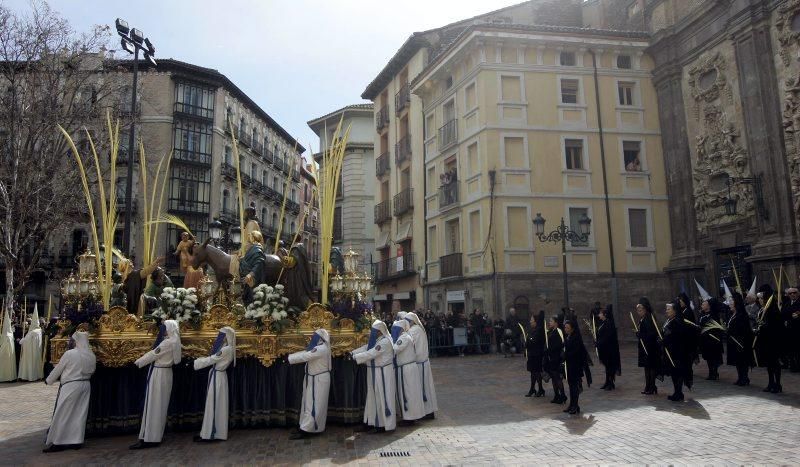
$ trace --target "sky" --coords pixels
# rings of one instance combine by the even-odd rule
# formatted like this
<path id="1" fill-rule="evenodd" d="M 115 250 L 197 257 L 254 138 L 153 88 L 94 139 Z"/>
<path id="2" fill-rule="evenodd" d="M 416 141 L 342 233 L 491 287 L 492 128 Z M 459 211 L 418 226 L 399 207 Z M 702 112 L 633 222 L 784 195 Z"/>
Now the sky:
<path id="1" fill-rule="evenodd" d="M 172 58 L 221 71 L 307 148 L 319 149 L 319 141 L 306 122 L 347 105 L 363 102 L 360 95 L 404 42 L 413 32 L 437 27 L 519 2 L 519 0 L 397 0 L 393 2 L 357 0 L 226 0 L 144 0 L 123 2 L 116 0 L 49 0 L 49 5 L 67 19 L 77 31 L 88 31 L 95 23 L 112 25 L 118 16 L 142 30 L 156 47 L 156 58 Z M 25 12 L 31 9 L 30 0 L 0 0 L 14 11 Z"/>

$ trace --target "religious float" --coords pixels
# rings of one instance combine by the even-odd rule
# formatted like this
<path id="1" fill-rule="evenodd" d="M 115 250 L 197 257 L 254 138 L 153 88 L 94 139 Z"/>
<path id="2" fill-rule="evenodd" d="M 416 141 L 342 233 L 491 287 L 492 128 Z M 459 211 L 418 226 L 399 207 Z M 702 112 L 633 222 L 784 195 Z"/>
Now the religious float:
<path id="1" fill-rule="evenodd" d="M 183 361 L 173 367 L 173 384 L 167 425 L 170 430 L 198 430 L 202 425 L 208 370 L 194 371 L 193 359 L 207 355 L 220 328 L 228 325 L 236 330 L 236 366 L 229 368 L 230 428 L 284 426 L 297 423 L 302 396 L 303 365 L 289 366 L 284 356 L 306 348 L 315 329 L 324 328 L 330 331 L 333 363 L 328 419 L 335 423 L 360 423 L 366 398 L 366 370 L 349 358 L 349 351 L 366 344 L 373 317 L 371 307 L 362 297 L 371 289 L 371 276 L 358 272 L 358 255 L 351 250 L 343 254 L 332 245 L 332 214 L 348 131 L 337 130 L 333 143 L 324 154 L 323 173 L 318 174 L 321 189 L 314 191 L 320 203 L 322 260 L 320 304 L 313 301 L 309 268 L 303 245 L 294 241 L 287 249 L 276 241 L 274 245 L 250 243 L 257 235 L 230 244 L 227 253 L 215 237 L 193 244 L 188 258 L 190 271 L 207 271 L 194 287 L 178 288 L 159 280 L 159 259 L 154 256 L 159 224 L 171 223 L 189 231 L 178 217 L 161 214 L 163 191 L 169 169 L 168 154 L 159 162 L 151 188 L 141 146 L 140 182 L 145 194 L 143 233 L 145 248 L 140 269 L 112 246 L 117 221 L 115 177 L 108 177 L 108 185 L 90 189 L 82 156 L 64 131 L 79 166 L 88 207 L 93 247 L 79 258 L 78 271 L 63 281 L 57 335 L 49 341 L 50 363 L 56 364 L 69 346 L 69 337 L 77 327 L 89 331 L 91 347 L 97 357 L 97 369 L 93 377 L 87 431 L 91 436 L 138 432 L 148 369 L 138 369 L 132 362 L 151 349 L 162 319 L 174 319 L 180 323 Z M 110 171 L 115 172 L 119 127 L 113 128 L 109 117 Z M 240 233 L 255 231 L 240 200 Z M 99 180 L 102 159 L 91 146 Z M 234 159 L 238 162 L 238 148 L 234 138 Z M 236 173 L 241 194 L 241 174 Z"/>

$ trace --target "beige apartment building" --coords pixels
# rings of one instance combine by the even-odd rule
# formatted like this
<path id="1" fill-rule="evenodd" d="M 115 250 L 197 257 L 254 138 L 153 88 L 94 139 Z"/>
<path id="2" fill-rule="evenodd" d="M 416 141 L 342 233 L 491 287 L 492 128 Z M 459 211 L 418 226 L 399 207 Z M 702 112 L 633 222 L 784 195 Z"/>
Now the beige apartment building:
<path id="1" fill-rule="evenodd" d="M 542 308 L 552 311 L 563 302 L 561 243 L 540 242 L 535 235 L 533 220 L 539 212 L 546 219 L 545 234 L 555 229 L 563 216 L 567 226 L 578 232 L 578 221 L 585 216 L 592 220 L 587 241 L 567 242 L 565 258 L 569 272 L 570 306 L 580 310 L 597 300 L 611 304 L 613 285 L 620 291 L 619 305 L 628 310 L 641 295 L 669 296 L 662 271 L 670 259 L 670 235 L 657 103 L 652 78 L 653 63 L 646 53 L 649 38 L 645 33 L 602 29 L 605 19 L 594 3 L 530 1 L 438 29 L 413 34 L 362 96 L 375 101 L 378 188 L 376 194 L 376 247 L 382 261 L 401 262 L 403 267 L 392 267 L 393 278 L 378 284 L 378 298 L 385 294 L 387 306 L 395 310 L 425 304 L 436 312 L 478 309 L 497 315 L 514 305 L 522 314 Z"/>
<path id="2" fill-rule="evenodd" d="M 375 162 L 373 136 L 373 105 L 369 103 L 347 106 L 308 122 L 309 127 L 318 135 L 321 151 L 327 150 L 337 127 L 341 121 L 343 131 L 349 127 L 350 131 L 343 162 L 334 215 L 333 246 L 338 247 L 344 252 L 351 248 L 360 255 L 361 270 L 370 272 L 375 242 L 373 234 L 373 202 L 376 185 L 374 167 Z M 321 153 L 314 156 L 317 163 L 322 164 Z"/>

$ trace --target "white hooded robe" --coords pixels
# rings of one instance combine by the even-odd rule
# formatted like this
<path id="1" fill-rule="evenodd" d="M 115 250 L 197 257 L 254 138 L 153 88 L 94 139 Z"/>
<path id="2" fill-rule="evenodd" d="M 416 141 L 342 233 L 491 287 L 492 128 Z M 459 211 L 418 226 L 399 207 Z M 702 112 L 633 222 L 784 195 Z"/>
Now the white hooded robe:
<path id="1" fill-rule="evenodd" d="M 32 381 L 36 381 L 43 378 L 42 352 L 42 330 L 39 323 L 38 307 L 35 305 L 34 312 L 31 319 L 31 326 L 26 335 L 20 340 L 21 350 L 19 365 L 18 379 Z"/>
<path id="2" fill-rule="evenodd" d="M 421 419 L 425 415 L 421 389 L 421 375 L 416 360 L 416 354 L 412 337 L 408 332 L 409 324 L 406 320 L 400 319 L 393 324 L 401 327 L 405 330 L 397 339 L 394 344 L 397 392 L 397 400 L 403 420 L 414 420 Z"/>
<path id="3" fill-rule="evenodd" d="M 136 365 L 141 368 L 147 365 L 151 365 L 148 373 L 144 407 L 139 435 L 139 439 L 145 442 L 160 443 L 164 432 L 173 382 L 172 366 L 179 363 L 181 359 L 181 344 L 178 323 L 173 320 L 165 320 L 164 324 L 167 331 L 167 336 L 158 346 L 135 361 Z"/>
<path id="4" fill-rule="evenodd" d="M 367 384 L 368 389 L 363 420 L 365 424 L 390 431 L 396 429 L 396 421 L 395 398 L 396 392 L 393 360 L 394 358 L 393 343 L 384 322 L 376 321 L 371 328 L 379 330 L 382 336 L 377 339 L 374 346 L 370 349 L 364 346 L 352 352 L 354 358 L 358 364 L 364 364 L 368 365 Z"/>
<path id="5" fill-rule="evenodd" d="M 89 345 L 89 338 L 86 332 L 78 331 L 71 336 L 75 343 L 75 348 L 66 351 L 47 378 L 46 383 L 51 385 L 58 381 L 60 382 L 51 424 L 47 434 L 46 445 L 61 445 L 82 444 L 84 440 L 86 421 L 88 413 L 91 389 L 90 379 L 96 368 L 96 358 Z"/>
<path id="6" fill-rule="evenodd" d="M 411 336 L 413 340 L 416 354 L 416 361 L 419 368 L 421 378 L 423 403 L 425 415 L 431 414 L 438 410 L 438 405 L 429 358 L 429 352 L 427 335 L 423 326 L 417 315 L 412 312 L 407 314 L 405 319 L 411 323 L 413 323 L 408 332 Z"/>
<path id="7" fill-rule="evenodd" d="M 205 408 L 200 437 L 207 440 L 217 439 L 222 440 L 227 440 L 229 421 L 229 399 L 227 370 L 232 363 L 235 367 L 235 354 L 236 350 L 235 331 L 229 327 L 225 327 L 219 330 L 225 334 L 226 343 L 220 350 L 213 355 L 196 359 L 194 363 L 194 370 L 197 370 L 214 365 L 209 371 Z"/>
<path id="8" fill-rule="evenodd" d="M 306 363 L 303 387 L 303 392 L 299 428 L 303 431 L 309 433 L 320 433 L 325 430 L 331 379 L 331 357 L 329 333 L 324 329 L 319 329 L 314 332 L 320 336 L 320 342 L 313 349 L 292 353 L 287 357 L 290 364 Z"/>
<path id="9" fill-rule="evenodd" d="M 0 336 L 0 382 L 10 382 L 17 380 L 16 350 L 15 349 L 13 331 L 11 327 L 11 319 L 7 310 L 3 313 L 2 332 Z"/>

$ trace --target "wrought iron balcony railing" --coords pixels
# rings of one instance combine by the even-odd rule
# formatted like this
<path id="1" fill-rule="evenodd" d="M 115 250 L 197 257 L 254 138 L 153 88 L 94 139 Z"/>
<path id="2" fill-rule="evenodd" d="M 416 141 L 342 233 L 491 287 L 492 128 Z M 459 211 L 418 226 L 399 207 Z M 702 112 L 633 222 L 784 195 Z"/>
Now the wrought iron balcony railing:
<path id="1" fill-rule="evenodd" d="M 438 133 L 438 142 L 440 151 L 445 149 L 449 147 L 457 142 L 457 119 L 452 119 L 439 128 Z"/>
<path id="2" fill-rule="evenodd" d="M 405 83 L 395 95 L 395 108 L 396 114 L 400 114 L 403 109 L 410 103 L 410 90 L 409 83 Z"/>
<path id="3" fill-rule="evenodd" d="M 386 221 L 391 220 L 392 216 L 391 211 L 391 200 L 386 200 L 376 205 L 374 209 L 375 224 L 381 224 Z"/>
<path id="4" fill-rule="evenodd" d="M 376 160 L 376 176 L 379 177 L 389 173 L 390 169 L 390 155 L 388 151 L 380 155 Z"/>
<path id="5" fill-rule="evenodd" d="M 384 127 L 388 126 L 389 120 L 389 115 L 388 106 L 384 105 L 376 114 L 375 118 L 376 126 L 376 130 L 380 132 Z"/>
<path id="6" fill-rule="evenodd" d="M 399 216 L 413 209 L 413 188 L 407 188 L 393 197 L 394 216 Z"/>
<path id="7" fill-rule="evenodd" d="M 406 134 L 406 135 L 399 139 L 395 146 L 395 154 L 396 164 L 399 165 L 406 160 L 410 160 L 411 156 L 411 135 Z"/>
<path id="8" fill-rule="evenodd" d="M 455 206 L 459 203 L 459 199 L 458 182 L 453 182 L 446 185 L 442 185 L 439 189 L 439 195 L 438 193 L 439 203 L 439 208 L 440 210 Z"/>
<path id="9" fill-rule="evenodd" d="M 416 274 L 414 253 L 408 253 L 403 255 L 380 261 L 372 264 L 372 273 L 375 281 L 379 283 Z"/>
<path id="10" fill-rule="evenodd" d="M 186 103 L 180 102 L 176 102 L 174 105 L 174 113 L 197 117 L 201 118 L 206 120 L 213 121 L 214 115 L 214 110 Z M 127 106 L 130 108 L 130 105 Z"/>
<path id="11" fill-rule="evenodd" d="M 454 253 L 440 257 L 440 278 L 455 277 L 459 277 L 463 275 L 462 260 L 462 253 L 458 252 L 459 253 Z"/>

